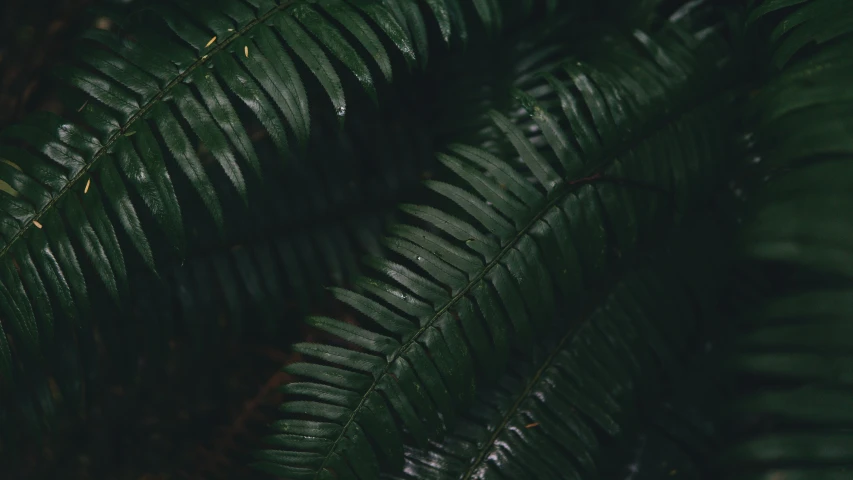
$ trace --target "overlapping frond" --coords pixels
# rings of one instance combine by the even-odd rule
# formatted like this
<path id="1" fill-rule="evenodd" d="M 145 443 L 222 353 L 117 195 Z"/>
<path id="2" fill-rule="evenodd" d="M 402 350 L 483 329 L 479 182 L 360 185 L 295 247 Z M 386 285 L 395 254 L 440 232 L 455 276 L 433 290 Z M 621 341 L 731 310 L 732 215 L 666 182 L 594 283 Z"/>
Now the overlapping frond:
<path id="1" fill-rule="evenodd" d="M 274 176 L 266 170 L 264 184 L 256 186 L 247 212 L 235 194 L 222 201 L 235 212 L 230 218 L 223 247 L 213 231 L 204 230 L 190 249 L 195 252 L 164 275 L 174 282 L 154 282 L 151 299 L 181 304 L 181 315 L 203 318 L 215 318 L 224 311 L 235 320 L 260 309 L 263 317 L 270 321 L 269 314 L 281 316 L 283 305 L 296 301 L 303 307 L 316 304 L 310 300 L 324 297 L 325 286 L 342 286 L 362 271 L 356 259 L 364 253 L 380 255 L 379 235 L 401 201 L 415 199 L 421 192 L 419 181 L 435 172 L 434 150 L 448 140 L 477 140 L 479 132 L 487 127 L 495 129 L 487 114 L 492 109 L 507 110 L 513 88 L 528 91 L 532 95 L 543 95 L 534 74 L 555 69 L 554 58 L 565 56 L 572 46 L 561 39 L 558 30 L 577 24 L 573 15 L 560 15 L 543 23 L 549 28 L 524 28 L 512 33 L 433 60 L 431 73 L 425 78 L 417 77 L 402 86 L 424 93 L 422 98 L 405 97 L 398 89 L 386 92 L 382 116 L 367 108 L 360 109 L 359 122 L 349 122 L 339 131 L 331 122 L 309 141 L 306 158 L 296 159 Z M 494 81 L 486 88 L 480 88 L 461 72 L 471 68 L 472 59 L 484 59 L 475 72 Z M 264 274 L 258 265 L 275 270 L 276 275 Z M 446 79 L 441 82 L 431 82 L 434 76 Z M 137 304 L 151 305 L 148 298 Z M 216 273 L 212 277 L 196 270 Z"/>
<path id="2" fill-rule="evenodd" d="M 853 84 L 853 18 L 847 3 L 828 0 L 804 0 L 795 2 L 757 1 L 751 16 L 757 31 L 769 30 L 775 66 L 769 80 L 758 91 L 749 107 L 757 167 L 766 178 L 753 194 L 742 232 L 742 254 L 773 280 L 773 291 L 741 315 L 742 330 L 733 342 L 729 368 L 739 388 L 728 413 L 741 426 L 721 459 L 727 478 L 748 479 L 837 479 L 850 477 L 849 465 L 853 462 L 853 436 L 850 429 L 850 336 L 851 260 L 850 233 L 853 229 L 847 210 L 853 185 L 850 163 L 853 158 L 853 99 L 849 85 Z"/>
<path id="3" fill-rule="evenodd" d="M 848 53 L 853 41 L 853 37 L 840 30 L 835 37 L 820 23 L 841 17 L 842 7 L 835 1 L 810 1 L 789 12 L 783 10 L 784 20 L 774 30 L 774 38 L 779 35 L 777 53 L 783 52 L 786 58 L 800 51 L 802 58 L 789 64 L 760 89 L 751 104 L 756 155 L 763 170 L 775 176 L 756 193 L 753 216 L 745 232 L 748 255 L 770 261 L 777 261 L 848 276 L 853 272 L 846 246 L 845 229 L 849 229 L 843 213 L 848 199 L 844 193 L 851 183 L 849 161 L 853 152 L 849 135 L 853 118 L 850 112 L 853 101 L 849 87 L 853 74 L 853 60 Z M 775 2 L 763 2 L 756 12 L 765 12 Z"/>
<path id="4" fill-rule="evenodd" d="M 130 303 L 135 319 L 124 322 L 141 338 L 149 339 L 140 355 L 151 366 L 153 353 L 162 354 L 178 332 L 190 333 L 186 340 L 202 357 L 207 347 L 220 348 L 223 340 L 245 339 L 262 332 L 264 339 L 288 342 L 298 323 L 289 320 L 328 299 L 324 287 L 346 285 L 362 271 L 356 259 L 365 253 L 380 255 L 379 235 L 401 200 L 413 200 L 422 192 L 417 183 L 435 169 L 434 146 L 445 136 L 464 139 L 470 134 L 464 129 L 445 128 L 439 136 L 433 126 L 466 117 L 465 125 L 488 123 L 488 107 L 499 108 L 511 89 L 509 81 L 482 94 L 476 107 L 463 112 L 439 107 L 458 103 L 470 89 L 462 75 L 433 85 L 418 77 L 384 93 L 384 103 L 377 111 L 358 104 L 359 122 L 347 122 L 342 131 L 329 115 L 315 114 L 315 133 L 308 143 L 305 158 L 294 158 L 283 168 L 266 164 L 264 182 L 252 186 L 248 211 L 236 195 L 221 196 L 228 224 L 223 242 L 207 222 L 190 221 L 188 227 L 195 232 L 188 240 L 190 255 L 160 269 L 161 278 L 140 271 L 131 281 L 138 293 Z M 432 65 L 442 71 L 445 64 L 465 64 L 466 58 L 483 56 L 491 45 L 512 47 L 501 51 L 501 62 L 488 66 L 482 74 L 497 78 L 530 78 L 533 72 L 548 69 L 547 59 L 571 46 L 554 43 L 555 32 L 525 29 L 468 50 L 434 58 Z M 425 98 L 411 98 L 398 90 L 420 87 L 428 84 L 433 92 Z M 547 48 L 548 55 L 540 54 L 534 62 L 529 58 Z M 115 346 L 120 351 L 128 351 L 128 345 Z M 556 20 L 565 25 L 566 16 Z"/>
<path id="5" fill-rule="evenodd" d="M 325 296 L 324 287 L 344 284 L 360 273 L 356 259 L 365 253 L 379 253 L 379 233 L 392 216 L 394 204 L 407 197 L 434 165 L 432 143 L 427 130 L 407 112 L 407 103 L 379 115 L 363 111 L 359 122 L 351 122 L 341 131 L 332 120 L 314 126 L 321 134 L 311 138 L 305 158 L 294 158 L 286 167 L 269 169 L 263 181 L 254 186 L 248 210 L 234 194 L 222 200 L 230 216 L 224 240 L 218 237 L 209 222 L 196 222 L 189 255 L 164 268 L 163 279 L 140 271 L 134 284 L 149 286 L 133 303 L 161 322 L 198 324 L 204 329 L 208 319 L 226 316 L 230 326 L 238 331 L 245 327 L 280 333 L 295 326 L 296 322 L 285 321 L 295 313 L 303 313 Z M 394 130 L 394 142 L 386 141 L 390 130 Z M 151 309 L 154 299 L 163 308 Z"/>
<path id="6" fill-rule="evenodd" d="M 477 2 L 472 12 L 464 11 L 457 0 L 423 1 L 424 10 L 416 0 L 358 1 L 249 0 L 207 3 L 177 2 L 147 4 L 136 16 L 145 24 L 121 36 L 94 30 L 79 48 L 80 65 L 67 66 L 58 76 L 82 95 L 74 121 L 40 113 L 2 132 L 0 179 L 11 188 L 0 192 L 0 294 L 3 298 L 3 319 L 0 346 L 0 381 L 9 386 L 17 364 L 39 362 L 46 352 L 39 346 L 53 338 L 55 323 L 68 321 L 78 325 L 89 317 L 93 281 L 104 286 L 114 300 L 127 299 L 130 288 L 127 271 L 128 257 L 136 257 L 153 270 L 157 252 L 151 232 L 159 228 L 180 253 L 185 249 L 185 197 L 177 186 L 179 175 L 217 224 L 223 228 L 222 189 L 214 188 L 213 176 L 228 178 L 226 189 L 249 202 L 249 176 L 261 176 L 261 162 L 247 127 L 253 118 L 265 131 L 281 157 L 290 157 L 292 139 L 303 143 L 309 136 L 311 90 L 315 84 L 330 98 L 337 114 L 343 117 L 347 104 L 343 87 L 349 74 L 374 97 L 373 69 L 389 78 L 395 50 L 409 63 L 427 60 L 427 26 L 435 22 L 445 42 L 464 33 L 471 18 L 478 17 L 492 30 L 500 27 L 502 11 L 530 10 L 532 2 Z"/>
<path id="7" fill-rule="evenodd" d="M 246 328 L 272 343 L 286 327 L 282 314 L 333 296 L 343 318 L 311 317 L 306 323 L 330 335 L 293 346 L 302 360 L 285 368 L 298 379 L 284 387 L 283 413 L 255 466 L 290 479 L 570 478 L 680 478 L 700 464 L 723 479 L 750 480 L 848 478 L 853 459 L 850 406 L 853 261 L 849 244 L 853 143 L 853 21 L 845 0 L 750 0 L 752 37 L 768 37 L 772 59 L 764 72 L 759 57 L 748 68 L 770 77 L 750 90 L 746 113 L 748 161 L 732 166 L 738 85 L 753 80 L 733 71 L 727 41 L 717 27 L 718 3 L 635 0 L 603 25 L 556 13 L 559 0 L 165 0 L 149 3 L 120 21 L 119 32 L 91 31 L 78 47 L 78 61 L 58 72 L 74 105 L 65 118 L 41 112 L 0 133 L 0 434 L 40 429 L 58 404 L 81 402 L 111 372 L 140 385 L 141 371 L 156 377 L 153 358 L 241 339 Z M 689 242 L 691 255 L 647 258 L 687 216 L 713 229 L 703 204 L 735 168 L 744 176 L 732 183 L 740 228 L 737 290 L 747 272 L 768 285 L 732 295 L 728 304 L 744 307 L 723 354 L 734 389 L 721 388 L 687 362 L 726 321 L 705 317 L 715 285 L 719 239 L 709 234 Z M 731 429 L 713 448 L 706 428 L 722 393 L 733 393 L 720 426 Z M 458 56 L 435 53 L 438 44 L 467 47 Z M 514 25 L 534 10 L 541 14 L 534 26 Z M 434 70 L 400 80 L 402 71 L 426 66 Z M 623 33 L 632 18 L 642 18 L 643 29 Z M 395 96 L 423 96 L 417 109 Z M 740 44 L 734 63 L 746 63 L 748 47 Z M 683 415 L 701 406 L 704 423 Z"/>
<path id="8" fill-rule="evenodd" d="M 541 84 L 554 92 L 551 105 L 520 95 L 521 103 L 539 127 L 533 140 L 505 116 L 493 111 L 491 119 L 517 151 L 515 165 L 475 148 L 457 145 L 438 157 L 451 173 L 450 182 L 430 181 L 425 185 L 438 194 L 433 205 L 403 205 L 411 221 L 394 226 L 384 243 L 390 257 L 367 261 L 376 274 L 357 283 L 357 291 L 334 289 L 333 295 L 356 310 L 366 323 L 359 326 L 327 318 L 311 318 L 308 323 L 342 338 L 352 346 L 297 344 L 294 349 L 315 361 L 290 365 L 287 370 L 306 379 L 285 388 L 293 398 L 282 406 L 288 418 L 275 425 L 277 449 L 260 452 L 258 467 L 291 478 L 375 478 L 382 464 L 401 467 L 403 439 L 422 444 L 453 425 L 457 410 L 471 401 L 475 387 L 475 370 L 494 380 L 504 371 L 512 346 L 531 347 L 535 334 L 553 317 L 557 303 L 582 309 L 586 291 L 600 285 L 609 272 L 634 251 L 715 184 L 725 153 L 727 103 L 725 63 L 712 29 L 693 36 L 669 28 L 653 37 L 637 31 L 594 65 L 574 60 L 564 63 L 560 76 L 548 75 Z"/>
<path id="9" fill-rule="evenodd" d="M 404 469 L 386 478 L 421 480 L 515 478 L 567 479 L 614 478 L 628 462 L 634 465 L 634 473 L 660 470 L 660 458 L 643 462 L 636 456 L 654 457 L 668 442 L 657 430 L 670 431 L 666 422 L 673 412 L 662 410 L 657 397 L 673 385 L 680 390 L 685 365 L 695 354 L 695 346 L 702 343 L 700 332 L 710 312 L 702 310 L 713 304 L 718 263 L 709 258 L 686 257 L 682 254 L 654 255 L 653 261 L 631 269 L 592 313 L 566 331 L 567 321 L 556 321 L 555 334 L 543 343 L 539 341 L 532 350 L 515 351 L 508 370 L 497 386 L 484 390 L 451 433 L 424 449 L 406 447 Z M 719 235 L 702 239 L 687 235 L 691 253 L 699 245 L 709 245 L 713 237 L 719 246 Z M 677 467 L 677 458 L 667 457 L 661 473 L 668 474 Z M 634 440 L 642 434 L 643 438 L 638 446 Z"/>
<path id="10" fill-rule="evenodd" d="M 524 28 L 490 42 L 471 45 L 464 55 L 456 55 L 446 61 L 433 63 L 424 83 L 429 86 L 441 85 L 441 91 L 431 94 L 443 100 L 434 102 L 430 129 L 440 145 L 458 142 L 490 148 L 502 134 L 489 118 L 489 111 L 496 110 L 514 120 L 527 114 L 517 108 L 510 92 L 518 89 L 539 100 L 550 92 L 543 88 L 538 75 L 555 72 L 568 54 L 575 54 L 581 49 L 591 32 L 597 32 L 610 25 L 595 22 L 593 26 L 588 25 L 592 19 L 572 14 L 553 16 L 536 22 L 536 28 Z M 434 79 L 449 79 L 440 84 Z"/>
<path id="11" fill-rule="evenodd" d="M 362 272 L 356 258 L 363 254 L 380 255 L 379 235 L 402 201 L 417 198 L 420 180 L 435 171 L 434 149 L 448 140 L 478 140 L 483 130 L 490 130 L 489 136 L 500 135 L 488 116 L 489 110 L 510 110 L 513 119 L 522 113 L 510 107 L 514 88 L 537 98 L 548 95 L 534 75 L 559 68 L 555 58 L 563 58 L 572 48 L 557 31 L 578 25 L 573 15 L 561 15 L 534 29 L 524 28 L 500 38 L 473 46 L 468 51 L 435 58 L 428 78 L 414 78 L 411 87 L 425 93 L 423 100 L 394 97 L 387 102 L 391 115 L 386 119 L 360 109 L 359 122 L 351 122 L 337 135 L 333 125 L 311 139 L 306 160 L 291 166 L 272 179 L 267 172 L 264 184 L 254 188 L 253 193 L 267 192 L 243 214 L 231 215 L 225 248 L 210 240 L 214 231 L 200 235 L 208 241 L 184 262 L 165 274 L 171 282 L 155 282 L 146 298 L 136 303 L 153 318 L 152 304 L 179 304 L 183 321 L 194 321 L 221 316 L 222 312 L 239 324 L 246 315 L 258 316 L 274 324 L 294 301 L 302 308 L 317 304 L 311 300 L 325 297 L 325 286 L 343 286 Z M 461 73 L 472 69 L 472 61 L 483 59 L 475 69 L 479 83 Z M 227 202 L 241 212 L 240 200 L 232 195 Z M 322 191 L 333 193 L 332 199 L 315 194 Z M 429 82 L 434 76 L 447 79 L 442 82 Z M 386 141 L 389 130 L 393 130 L 394 141 Z M 171 316 L 168 307 L 161 316 Z"/>
<path id="12" fill-rule="evenodd" d="M 313 118 L 315 132 L 304 151 L 283 164 L 267 144 L 256 144 L 265 168 L 264 180 L 252 179 L 248 208 L 236 193 L 226 191 L 228 178 L 213 177 L 228 225 L 221 236 L 209 219 L 189 216 L 184 222 L 189 253 L 186 257 L 166 256 L 158 264 L 159 275 L 139 263 L 138 258 L 128 258 L 129 281 L 134 293 L 123 300 L 121 311 L 96 290 L 88 293 L 99 305 L 92 313 L 92 324 L 72 335 L 67 328 L 60 335 L 62 345 L 50 345 L 47 351 L 92 346 L 81 337 L 97 337 L 98 359 L 92 362 L 91 355 L 62 355 L 63 366 L 40 378 L 30 363 L 30 384 L 60 383 L 64 405 L 76 402 L 87 377 L 86 371 L 96 368 L 102 378 L 108 369 L 127 378 L 122 384 L 131 384 L 140 365 L 150 371 L 173 345 L 191 345 L 198 359 L 212 347 L 221 349 L 223 339 L 247 339 L 246 331 L 285 336 L 296 331 L 299 323 L 292 320 L 301 307 L 307 307 L 323 296 L 323 285 L 339 285 L 357 273 L 356 258 L 366 251 L 378 252 L 377 236 L 397 201 L 415 187 L 434 162 L 429 135 L 410 100 L 387 95 L 390 104 L 360 112 L 362 122 L 348 122 L 342 130 L 335 116 L 318 111 Z M 19 392 L 17 401 L 4 401 L 0 407 L 0 417 L 24 420 L 21 409 L 33 408 L 28 403 L 50 403 L 59 398 L 29 399 Z M 0 430 L 6 433 L 39 430 L 39 422 L 15 426 L 0 421 Z M 184 201 L 181 207 L 199 211 L 199 205 Z M 390 129 L 395 132 L 395 142 L 385 141 Z M 44 417 L 50 417 L 53 407 L 45 409 Z"/>

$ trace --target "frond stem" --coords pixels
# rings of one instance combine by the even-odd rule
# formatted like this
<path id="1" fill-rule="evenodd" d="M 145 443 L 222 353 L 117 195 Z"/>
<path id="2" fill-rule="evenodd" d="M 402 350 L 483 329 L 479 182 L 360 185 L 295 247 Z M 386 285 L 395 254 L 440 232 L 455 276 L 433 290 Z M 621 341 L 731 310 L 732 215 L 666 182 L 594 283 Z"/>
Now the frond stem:
<path id="1" fill-rule="evenodd" d="M 469 480 L 473 474 L 475 469 L 483 460 L 489 448 L 496 440 L 499 435 L 504 429 L 514 413 L 517 411 L 523 401 L 528 397 L 530 392 L 538 382 L 543 373 L 552 365 L 558 354 L 569 340 L 574 337 L 579 330 L 589 324 L 585 321 L 584 323 L 566 333 L 550 353 L 536 373 L 529 381 L 524 390 L 520 393 L 510 409 L 503 415 L 498 426 L 480 451 L 477 457 L 471 464 L 467 470 L 461 480 Z"/>

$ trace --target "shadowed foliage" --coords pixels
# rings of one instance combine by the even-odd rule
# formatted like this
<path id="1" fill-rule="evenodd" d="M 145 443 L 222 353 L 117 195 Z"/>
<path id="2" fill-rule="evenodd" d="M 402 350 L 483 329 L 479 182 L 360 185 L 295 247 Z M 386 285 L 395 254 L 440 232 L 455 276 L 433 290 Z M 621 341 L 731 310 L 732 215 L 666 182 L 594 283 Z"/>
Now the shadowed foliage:
<path id="1" fill-rule="evenodd" d="M 434 205 L 403 205 L 411 221 L 390 227 L 386 240 L 387 258 L 368 263 L 378 274 L 357 283 L 358 291 L 334 289 L 333 296 L 355 309 L 368 323 L 359 327 L 328 318 L 312 317 L 308 323 L 348 341 L 351 347 L 303 343 L 293 349 L 317 362 L 292 364 L 286 370 L 307 380 L 285 386 L 285 393 L 301 398 L 282 405 L 289 418 L 273 427 L 281 433 L 280 449 L 262 452 L 260 467 L 292 478 L 319 478 L 341 470 L 360 478 L 375 478 L 382 460 L 392 469 L 401 462 L 403 430 L 420 444 L 451 428 L 458 409 L 469 403 L 477 384 L 475 370 L 487 381 L 502 374 L 513 346 L 528 350 L 561 303 L 574 309 L 585 308 L 584 295 L 595 290 L 606 273 L 667 225 L 680 217 L 695 198 L 712 189 L 725 153 L 707 147 L 725 145 L 726 129 L 722 128 L 729 111 L 724 57 L 717 36 L 706 33 L 690 42 L 694 51 L 675 48 L 675 40 L 689 36 L 675 25 L 653 37 L 637 31 L 631 39 L 614 43 L 609 56 L 600 56 L 601 66 L 573 60 L 565 61 L 558 76 L 548 73 L 540 81 L 554 92 L 551 108 L 521 91 L 515 95 L 541 131 L 540 148 L 506 117 L 494 111 L 489 115 L 517 152 L 518 167 L 473 147 L 454 145 L 438 156 L 453 182 L 429 181 L 425 185 L 436 194 Z M 697 89 L 705 89 L 713 102 L 676 102 Z M 659 104 L 670 104 L 670 111 L 663 115 Z M 611 102 L 632 98 L 616 107 Z"/>
<path id="2" fill-rule="evenodd" d="M 849 408 L 851 258 L 845 214 L 850 188 L 853 14 L 843 0 L 752 0 L 748 2 L 512 0 L 161 0 L 95 3 L 100 26 L 73 42 L 74 56 L 54 70 L 63 114 L 37 111 L 0 131 L 0 457 L 14 462 L 21 451 L 71 425 L 79 432 L 111 391 L 127 389 L 125 413 L 165 383 L 180 386 L 175 399 L 212 395 L 211 402 L 238 402 L 230 392 L 203 391 L 200 386 L 258 383 L 261 391 L 222 424 L 240 426 L 268 405 L 281 403 L 264 439 L 256 432 L 232 450 L 258 474 L 300 479 L 732 478 L 746 480 L 847 478 L 853 461 Z M 249 348 L 270 353 L 247 370 L 284 362 L 284 373 L 243 371 L 238 383 L 227 366 Z M 198 476 L 243 477 L 247 474 L 206 466 Z M 246 436 L 211 425 L 230 439 Z"/>

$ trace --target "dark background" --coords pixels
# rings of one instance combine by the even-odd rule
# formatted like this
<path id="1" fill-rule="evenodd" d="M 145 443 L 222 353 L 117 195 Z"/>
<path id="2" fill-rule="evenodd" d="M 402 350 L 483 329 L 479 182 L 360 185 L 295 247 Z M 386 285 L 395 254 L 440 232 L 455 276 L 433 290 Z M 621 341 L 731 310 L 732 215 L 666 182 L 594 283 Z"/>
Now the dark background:
<path id="1" fill-rule="evenodd" d="M 50 68 L 63 60 L 70 52 L 70 40 L 85 27 L 93 23 L 95 15 L 88 7 L 94 5 L 94 0 L 1 0 L 0 5 L 0 129 L 22 117 L 25 112 L 40 109 L 58 110 L 59 106 L 51 91 Z"/>

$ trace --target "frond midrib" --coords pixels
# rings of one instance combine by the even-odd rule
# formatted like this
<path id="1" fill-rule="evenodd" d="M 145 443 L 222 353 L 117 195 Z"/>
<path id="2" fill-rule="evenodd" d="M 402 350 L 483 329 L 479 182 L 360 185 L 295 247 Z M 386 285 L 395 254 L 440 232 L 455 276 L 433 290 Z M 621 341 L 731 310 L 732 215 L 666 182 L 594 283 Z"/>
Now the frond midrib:
<path id="1" fill-rule="evenodd" d="M 628 151 L 637 143 L 650 137 L 678 119 L 713 102 L 730 91 L 730 87 L 726 84 L 713 91 L 709 97 L 702 101 L 689 103 L 683 108 L 660 117 L 657 121 L 651 122 L 647 128 L 643 128 L 630 138 L 618 143 L 612 149 L 603 149 L 598 160 L 591 163 L 585 170 L 585 175 L 580 179 L 563 183 L 542 206 L 539 211 L 500 251 L 492 260 L 455 295 L 426 322 L 387 360 L 385 365 L 362 396 L 358 404 L 353 409 L 347 421 L 343 426 L 340 433 L 324 456 L 323 461 L 315 473 L 313 479 L 317 480 L 331 458 L 333 453 L 369 397 L 379 384 L 380 380 L 386 376 L 394 361 L 408 351 L 412 344 L 446 312 L 470 291 L 519 241 L 552 207 L 561 201 L 572 191 L 582 186 L 608 180 L 595 176 L 595 170 L 600 171 L 608 166 L 619 157 L 619 152 Z"/>
<path id="2" fill-rule="evenodd" d="M 500 418 L 488 440 L 478 447 L 478 455 L 466 469 L 463 476 L 458 480 L 470 480 L 476 472 L 477 467 L 481 465 L 486 456 L 508 424 L 526 399 L 530 398 L 530 394 L 538 384 L 543 374 L 554 365 L 558 355 L 563 351 L 567 343 L 572 341 L 584 328 L 590 328 L 595 319 L 598 308 L 588 310 L 583 320 L 577 326 L 570 328 L 559 341 L 554 345 L 546 358 L 541 361 L 541 366 L 537 369 L 535 374 L 528 379 L 523 390 L 516 394 L 516 399 L 511 406 Z M 658 432 L 666 436 L 677 444 L 681 441 L 677 437 L 672 437 L 670 432 L 659 427 Z M 696 460 L 701 459 L 701 454 L 690 450 L 688 446 L 683 446 L 686 453 Z M 617 285 L 626 278 L 625 271 L 623 274 L 612 279 L 612 285 Z M 612 298 L 613 290 L 607 295 Z M 604 296 L 595 299 L 601 301 Z M 700 308 L 694 304 L 693 309 Z M 697 315 L 700 310 L 696 310 Z"/>
<path id="3" fill-rule="evenodd" d="M 514 403 L 504 414 L 501 418 L 495 430 L 486 442 L 481 446 L 477 456 L 467 469 L 461 480 L 469 480 L 477 467 L 483 460 L 490 448 L 495 442 L 524 400 L 528 398 L 530 393 L 538 383 L 543 373 L 551 367 L 558 355 L 562 350 L 566 343 L 576 335 L 578 331 L 587 326 L 591 320 L 591 313 L 584 322 L 576 328 L 570 329 L 554 347 L 534 376 L 528 381 L 526 386 L 523 391 L 519 393 Z"/>
<path id="4" fill-rule="evenodd" d="M 185 70 L 176 76 L 151 99 L 140 107 L 139 111 L 133 114 L 123 126 L 103 143 L 93 156 L 92 160 L 88 163 L 53 197 L 40 209 L 36 213 L 31 221 L 26 225 L 20 228 L 0 251 L 0 259 L 3 259 L 10 250 L 29 228 L 67 194 L 93 167 L 129 129 L 135 122 L 141 118 L 152 108 L 173 88 L 184 80 L 196 69 L 206 62 L 213 56 L 255 27 L 301 0 L 286 0 L 285 2 L 266 13 L 256 18 L 240 29 L 236 30 L 222 41 L 211 47 L 208 53 L 199 58 Z"/>

